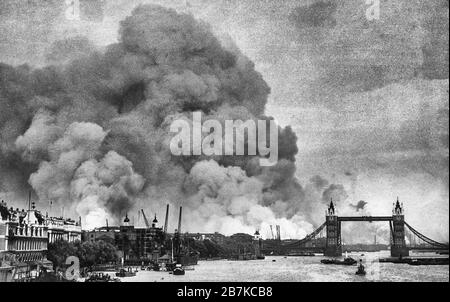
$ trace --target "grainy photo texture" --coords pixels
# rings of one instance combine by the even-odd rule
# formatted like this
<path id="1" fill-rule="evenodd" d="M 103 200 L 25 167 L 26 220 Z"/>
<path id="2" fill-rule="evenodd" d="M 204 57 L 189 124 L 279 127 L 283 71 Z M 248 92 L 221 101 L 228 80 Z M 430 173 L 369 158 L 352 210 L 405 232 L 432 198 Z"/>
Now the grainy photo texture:
<path id="1" fill-rule="evenodd" d="M 449 0 L 39 0 L 1 0 L 0 11 L 0 282 L 358 282 L 449 281 Z M 178 285 L 177 296 L 274 296 L 271 286 L 221 288 L 221 292 Z"/>

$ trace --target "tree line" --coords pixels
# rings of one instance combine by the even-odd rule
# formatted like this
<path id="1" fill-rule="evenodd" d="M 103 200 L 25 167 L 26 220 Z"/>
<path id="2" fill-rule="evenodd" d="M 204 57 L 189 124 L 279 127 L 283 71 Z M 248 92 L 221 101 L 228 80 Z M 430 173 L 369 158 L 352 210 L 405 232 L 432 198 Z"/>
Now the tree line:
<path id="1" fill-rule="evenodd" d="M 85 241 L 87 242 L 74 241 L 76 242 L 69 242 L 60 240 L 49 244 L 48 243 L 47 259 L 52 262 L 55 269 L 58 268 L 65 267 L 66 259 L 70 256 L 75 256 L 79 258 L 81 268 L 89 268 L 95 265 L 114 263 L 118 261 L 117 248 L 111 244 L 101 240 L 93 242 Z"/>

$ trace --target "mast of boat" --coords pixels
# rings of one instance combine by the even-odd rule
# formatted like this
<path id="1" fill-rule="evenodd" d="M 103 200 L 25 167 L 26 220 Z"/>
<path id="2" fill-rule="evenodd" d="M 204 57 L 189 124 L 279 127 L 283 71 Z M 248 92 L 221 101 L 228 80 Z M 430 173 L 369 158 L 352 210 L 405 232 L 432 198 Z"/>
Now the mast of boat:
<path id="1" fill-rule="evenodd" d="M 174 253 L 173 246 L 173 238 L 171 238 L 171 259 L 173 264 L 174 259 L 173 254 Z"/>

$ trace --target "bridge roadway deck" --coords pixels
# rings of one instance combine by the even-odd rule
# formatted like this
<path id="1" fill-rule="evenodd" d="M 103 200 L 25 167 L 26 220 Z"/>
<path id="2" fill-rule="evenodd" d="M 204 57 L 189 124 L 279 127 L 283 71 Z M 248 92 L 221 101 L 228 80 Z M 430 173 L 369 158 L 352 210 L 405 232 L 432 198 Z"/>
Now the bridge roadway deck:
<path id="1" fill-rule="evenodd" d="M 370 222 L 375 221 L 392 221 L 394 217 L 390 216 L 338 216 L 338 221 L 366 221 Z"/>

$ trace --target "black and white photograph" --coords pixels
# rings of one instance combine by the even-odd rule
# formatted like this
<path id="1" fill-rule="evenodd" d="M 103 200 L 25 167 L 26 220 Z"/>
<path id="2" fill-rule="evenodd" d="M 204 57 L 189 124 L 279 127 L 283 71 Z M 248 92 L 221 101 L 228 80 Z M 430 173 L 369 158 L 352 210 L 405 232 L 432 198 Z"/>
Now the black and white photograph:
<path id="1" fill-rule="evenodd" d="M 163 294 L 167 285 L 167 297 L 195 297 L 203 301 L 221 297 L 279 297 L 281 290 L 275 284 L 295 283 L 299 291 L 304 283 L 449 283 L 449 0 L 0 0 L 0 283 L 74 283 L 87 282 L 120 283 L 107 286 L 121 289 L 125 282 L 144 283 Z"/>

